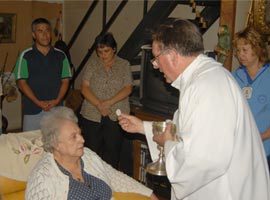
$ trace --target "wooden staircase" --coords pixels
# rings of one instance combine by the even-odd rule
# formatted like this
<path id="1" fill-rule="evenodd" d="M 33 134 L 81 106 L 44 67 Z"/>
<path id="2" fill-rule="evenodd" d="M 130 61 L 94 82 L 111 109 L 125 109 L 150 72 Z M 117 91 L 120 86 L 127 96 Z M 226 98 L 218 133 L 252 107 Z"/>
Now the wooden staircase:
<path id="1" fill-rule="evenodd" d="M 146 12 L 143 18 L 130 36 L 119 51 L 118 56 L 129 61 L 133 65 L 139 65 L 141 60 L 139 55 L 141 50 L 142 45 L 151 43 L 151 31 L 153 27 L 165 21 L 176 7 L 177 6 L 186 5 L 190 5 L 190 12 L 196 13 L 196 17 L 193 19 L 189 19 L 201 28 L 202 34 L 219 18 L 220 14 L 221 0 L 209 0 L 205 1 L 201 0 L 156 0 L 148 12 Z M 85 16 L 72 37 L 70 42 L 68 43 L 68 47 L 71 48 L 88 18 L 90 17 L 97 4 L 101 2 L 100 0 L 94 0 L 92 4 L 89 8 Z M 110 19 L 106 23 L 104 22 L 103 28 L 99 34 L 102 34 L 109 30 L 110 26 L 114 23 L 114 21 L 118 16 L 121 11 L 125 6 L 128 2 L 128 0 L 122 0 Z M 73 83 L 77 77 L 84 67 L 86 63 L 94 51 L 95 44 L 93 43 L 77 68 L 71 81 Z M 196 9 L 196 6 L 204 6 L 203 10 L 199 13 Z M 138 73 L 134 73 L 134 78 L 138 80 L 139 76 Z M 106 0 L 101 1 L 103 2 L 103 4 Z"/>
<path id="2" fill-rule="evenodd" d="M 125 43 L 119 51 L 117 55 L 127 60 L 132 64 L 136 64 L 135 65 L 140 63 L 140 59 L 138 56 L 141 50 L 141 46 L 151 43 L 151 31 L 155 27 L 164 22 L 169 16 L 176 7 L 182 4 L 185 5 L 190 5 L 190 12 L 196 13 L 196 17 L 193 19 L 188 19 L 200 27 L 202 34 L 219 18 L 220 14 L 220 0 L 210 1 L 201 1 L 203 0 L 195 1 L 182 0 L 172 1 L 161 1 L 157 0 L 141 21 Z M 204 6 L 203 10 L 200 12 L 196 10 L 196 6 Z"/>

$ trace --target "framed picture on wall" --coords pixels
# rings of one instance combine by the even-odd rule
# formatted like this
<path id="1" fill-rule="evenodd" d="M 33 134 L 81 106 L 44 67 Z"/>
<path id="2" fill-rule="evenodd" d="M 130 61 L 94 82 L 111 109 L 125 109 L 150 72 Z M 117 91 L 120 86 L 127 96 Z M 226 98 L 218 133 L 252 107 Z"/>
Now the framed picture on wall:
<path id="1" fill-rule="evenodd" d="M 6 13 L 0 13 L 0 43 L 15 43 L 16 41 L 16 14 Z"/>

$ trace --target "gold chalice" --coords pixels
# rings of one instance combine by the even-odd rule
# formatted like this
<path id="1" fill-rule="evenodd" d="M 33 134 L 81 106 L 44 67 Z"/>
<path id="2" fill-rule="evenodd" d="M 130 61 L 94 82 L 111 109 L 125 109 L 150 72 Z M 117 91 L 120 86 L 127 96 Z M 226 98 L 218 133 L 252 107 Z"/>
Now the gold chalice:
<path id="1" fill-rule="evenodd" d="M 159 158 L 155 161 L 147 165 L 146 170 L 147 172 L 153 175 L 162 176 L 166 176 L 165 158 L 164 157 L 164 149 L 162 146 L 158 145 L 158 148 L 160 152 L 159 154 Z M 176 134 L 176 126 L 171 121 L 169 122 L 163 121 L 165 122 L 153 122 L 152 126 L 153 132 L 153 134 L 162 134 L 165 130 L 166 126 L 170 123 L 172 125 L 171 128 L 171 134 L 174 135 Z"/>

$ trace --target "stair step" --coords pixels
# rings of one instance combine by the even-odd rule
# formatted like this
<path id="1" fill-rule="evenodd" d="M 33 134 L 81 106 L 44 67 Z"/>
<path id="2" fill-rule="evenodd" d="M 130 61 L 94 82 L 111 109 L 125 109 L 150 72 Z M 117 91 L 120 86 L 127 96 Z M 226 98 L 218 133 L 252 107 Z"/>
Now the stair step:
<path id="1" fill-rule="evenodd" d="M 139 80 L 140 78 L 141 72 L 139 71 L 133 71 L 132 74 L 133 80 Z"/>
<path id="2" fill-rule="evenodd" d="M 206 0 L 208 1 L 202 0 L 195 0 L 193 1 L 197 4 L 195 5 L 202 6 L 220 6 L 220 0 Z M 177 0 L 178 4 L 188 5 L 190 4 L 190 0 L 178 0 L 178 2 Z"/>
<path id="3" fill-rule="evenodd" d="M 130 65 L 140 65 L 141 63 L 141 56 L 137 56 L 132 59 L 130 61 L 129 59 Z"/>

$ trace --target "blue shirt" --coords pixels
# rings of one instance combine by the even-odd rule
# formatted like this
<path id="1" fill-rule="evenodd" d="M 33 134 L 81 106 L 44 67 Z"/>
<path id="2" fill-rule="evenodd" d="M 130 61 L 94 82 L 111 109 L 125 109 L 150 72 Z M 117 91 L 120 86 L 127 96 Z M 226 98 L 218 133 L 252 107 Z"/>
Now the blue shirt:
<path id="1" fill-rule="evenodd" d="M 251 97 L 247 100 L 256 122 L 258 129 L 261 134 L 267 130 L 270 126 L 270 67 L 269 69 L 270 64 L 268 63 L 261 68 L 254 79 L 252 80 L 248 74 L 245 66 L 241 66 L 236 70 L 233 73 L 233 75 L 242 89 L 245 87 L 250 87 L 252 88 L 252 92 Z M 267 156 L 270 155 L 270 139 L 268 139 L 263 141 L 265 151 Z"/>
<path id="2" fill-rule="evenodd" d="M 102 180 L 87 173 L 83 170 L 84 166 L 82 159 L 81 161 L 82 171 L 82 175 L 84 179 L 84 183 L 77 180 L 73 179 L 72 175 L 58 163 L 56 162 L 59 168 L 65 175 L 69 176 L 69 183 L 68 200 L 110 200 L 112 196 L 112 191 L 110 187 Z"/>

